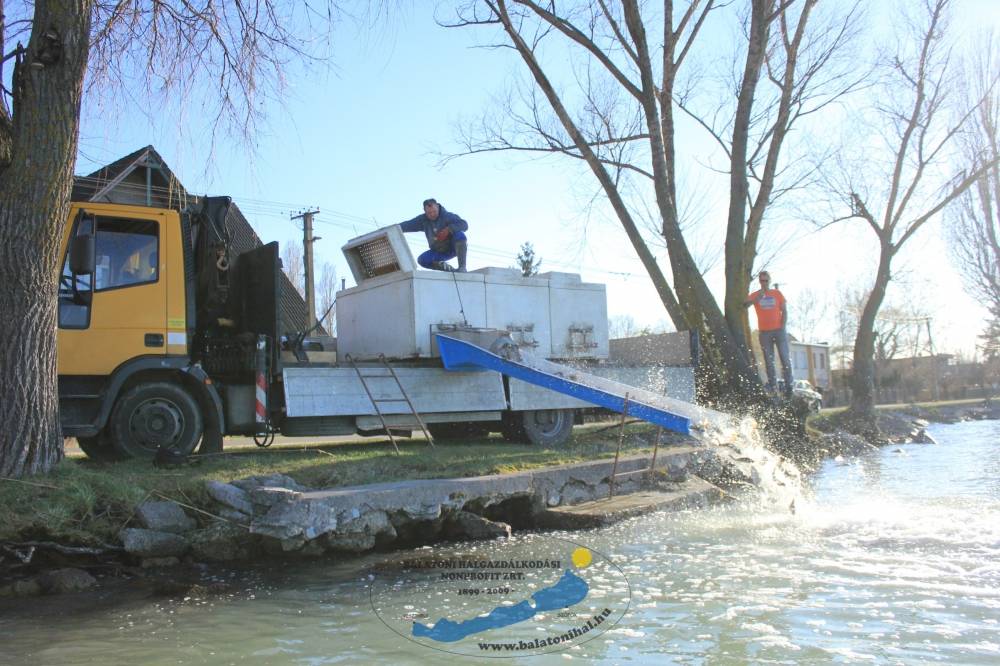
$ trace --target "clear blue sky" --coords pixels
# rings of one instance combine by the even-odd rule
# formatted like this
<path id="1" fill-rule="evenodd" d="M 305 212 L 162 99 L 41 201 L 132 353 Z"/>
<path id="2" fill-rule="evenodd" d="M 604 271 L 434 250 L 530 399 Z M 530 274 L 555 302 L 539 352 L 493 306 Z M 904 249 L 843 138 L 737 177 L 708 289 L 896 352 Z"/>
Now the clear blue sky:
<path id="1" fill-rule="evenodd" d="M 109 110 L 88 101 L 85 107 L 77 172 L 82 174 L 149 143 L 156 147 L 189 190 L 234 196 L 264 241 L 302 238 L 289 214 L 317 206 L 317 265 L 334 262 L 339 275 L 352 282 L 339 248 L 352 236 L 417 215 L 422 199 L 432 195 L 470 222 L 470 267 L 512 265 L 521 242 L 532 241 L 545 269 L 579 272 L 588 280 L 608 283 L 609 314 L 628 314 L 644 325 L 665 320 L 665 313 L 617 223 L 610 219 L 601 201 L 589 216 L 583 204 L 596 189 L 592 177 L 564 159 L 531 160 L 514 154 L 465 157 L 438 169 L 436 152 L 455 151 L 453 126 L 460 118 L 477 117 L 521 64 L 509 51 L 473 49 L 484 35 L 468 29 L 438 28 L 426 3 L 420 1 L 372 33 L 345 22 L 335 31 L 334 68 L 309 72 L 292 69 L 283 102 L 268 104 L 269 123 L 252 149 L 233 141 L 217 141 L 212 155 L 205 146 L 204 121 L 194 107 L 149 116 L 118 109 L 119 124 L 108 124 Z M 792 306 L 791 330 L 795 331 L 794 302 L 806 290 L 831 297 L 841 285 L 864 281 L 873 270 L 873 236 L 859 226 L 835 228 L 821 233 L 801 233 L 768 266 Z M 897 272 L 907 276 L 906 292 L 916 295 L 933 315 L 939 350 L 972 349 L 985 312 L 966 296 L 943 250 L 937 226 L 918 236 Z M 1000 0 L 962 0 L 957 22 L 962 31 L 983 24 L 1000 25 Z M 709 194 L 704 205 L 720 220 L 724 219 L 725 198 Z M 721 294 L 721 269 L 708 273 Z M 816 337 L 830 339 L 832 328 L 819 328 Z M 422 239 L 411 234 L 411 246 L 419 253 Z"/>

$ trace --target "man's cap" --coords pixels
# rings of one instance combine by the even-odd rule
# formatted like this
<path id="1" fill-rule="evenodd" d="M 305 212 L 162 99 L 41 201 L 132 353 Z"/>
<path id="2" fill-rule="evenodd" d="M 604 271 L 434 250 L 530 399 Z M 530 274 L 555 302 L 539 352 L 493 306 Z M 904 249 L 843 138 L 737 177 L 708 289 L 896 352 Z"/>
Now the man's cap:
<path id="1" fill-rule="evenodd" d="M 437 204 L 437 200 L 433 198 L 429 198 L 424 200 L 422 205 L 425 207 L 431 205 Z"/>

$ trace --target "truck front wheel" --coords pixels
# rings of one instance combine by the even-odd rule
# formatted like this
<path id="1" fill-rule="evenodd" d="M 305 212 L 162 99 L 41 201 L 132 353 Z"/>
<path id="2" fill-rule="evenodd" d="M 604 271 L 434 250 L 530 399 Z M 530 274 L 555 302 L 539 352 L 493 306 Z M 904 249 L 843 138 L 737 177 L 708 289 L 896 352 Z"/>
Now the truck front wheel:
<path id="1" fill-rule="evenodd" d="M 555 447 L 563 445 L 571 436 L 574 420 L 573 409 L 552 409 L 550 410 L 532 410 L 521 412 L 521 428 L 527 440 L 536 446 Z"/>
<path id="2" fill-rule="evenodd" d="M 152 458 L 159 448 L 171 448 L 184 455 L 193 452 L 203 434 L 203 418 L 194 397 L 178 385 L 167 382 L 153 382 L 135 386 L 125 393 L 118 401 L 111 415 L 110 429 L 112 442 L 116 450 L 124 456 L 136 458 Z"/>
<path id="3" fill-rule="evenodd" d="M 79 447 L 87 456 L 91 460 L 99 462 L 110 462 L 120 460 L 121 456 L 117 449 L 112 445 L 105 433 L 102 432 L 97 435 L 88 437 L 82 436 L 75 437 Z"/>

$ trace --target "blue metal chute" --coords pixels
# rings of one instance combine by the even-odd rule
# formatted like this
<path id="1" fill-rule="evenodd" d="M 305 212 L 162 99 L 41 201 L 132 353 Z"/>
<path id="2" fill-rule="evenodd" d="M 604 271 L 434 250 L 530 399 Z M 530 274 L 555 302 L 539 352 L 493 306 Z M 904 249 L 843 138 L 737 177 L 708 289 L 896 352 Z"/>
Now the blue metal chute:
<path id="1" fill-rule="evenodd" d="M 557 364 L 521 353 L 519 360 L 509 360 L 471 343 L 437 333 L 437 341 L 444 367 L 448 370 L 488 369 L 620 413 L 625 409 L 626 394 L 628 398 L 627 414 L 683 434 L 690 434 L 693 422 L 715 421 L 721 414 L 687 403 L 589 374 L 572 367 Z"/>

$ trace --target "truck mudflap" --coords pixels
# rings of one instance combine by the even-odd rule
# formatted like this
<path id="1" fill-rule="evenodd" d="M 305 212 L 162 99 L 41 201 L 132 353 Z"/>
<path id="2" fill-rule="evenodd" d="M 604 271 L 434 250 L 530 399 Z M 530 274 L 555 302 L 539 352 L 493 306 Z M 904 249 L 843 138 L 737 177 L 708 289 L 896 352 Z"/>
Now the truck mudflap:
<path id="1" fill-rule="evenodd" d="M 627 409 L 626 414 L 683 434 L 711 426 L 718 428 L 728 425 L 730 417 L 722 413 L 593 375 L 572 367 L 554 363 L 519 350 L 514 345 L 498 350 L 511 357 L 506 358 L 473 344 L 442 334 L 437 334 L 437 342 L 445 369 L 453 371 L 487 369 L 620 413 Z"/>

